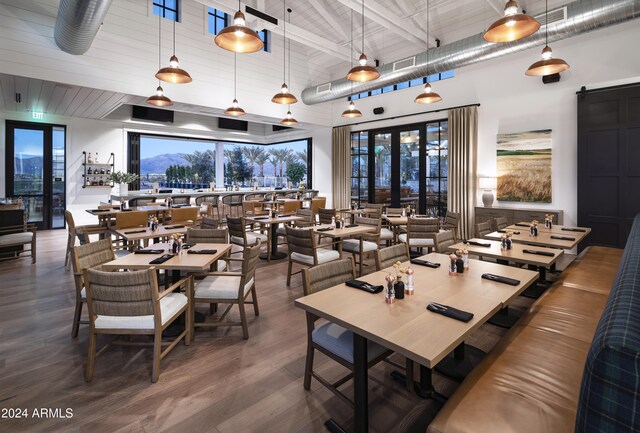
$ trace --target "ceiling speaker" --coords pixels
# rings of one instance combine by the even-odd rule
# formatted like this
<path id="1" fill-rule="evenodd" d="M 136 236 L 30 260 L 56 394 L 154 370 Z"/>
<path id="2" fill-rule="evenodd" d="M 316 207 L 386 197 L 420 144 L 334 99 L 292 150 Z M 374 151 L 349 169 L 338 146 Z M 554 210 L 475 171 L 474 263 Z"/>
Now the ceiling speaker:
<path id="1" fill-rule="evenodd" d="M 556 74 L 546 75 L 542 77 L 542 82 L 545 84 L 553 83 L 561 81 L 560 80 L 560 73 L 554 73 Z"/>
<path id="2" fill-rule="evenodd" d="M 373 109 L 373 113 L 376 115 L 379 115 L 384 113 L 384 108 L 382 107 L 377 107 Z"/>

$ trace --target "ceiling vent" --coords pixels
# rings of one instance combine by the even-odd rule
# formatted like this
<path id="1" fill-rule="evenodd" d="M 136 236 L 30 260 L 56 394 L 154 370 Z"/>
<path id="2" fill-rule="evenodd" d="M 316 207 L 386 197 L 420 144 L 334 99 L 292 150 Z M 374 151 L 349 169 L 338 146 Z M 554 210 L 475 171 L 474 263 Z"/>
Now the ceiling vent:
<path id="1" fill-rule="evenodd" d="M 414 67 L 416 63 L 416 57 L 414 56 L 409 58 L 397 61 L 393 63 L 393 72 L 394 72 L 411 67 Z"/>
<path id="2" fill-rule="evenodd" d="M 317 86 L 317 89 L 316 93 L 318 94 L 331 91 L 331 82 L 328 83 L 320 85 Z"/>
<path id="3" fill-rule="evenodd" d="M 561 22 L 567 19 L 567 7 L 566 6 L 550 11 L 545 14 L 540 14 L 534 17 L 542 26 L 555 23 L 557 22 Z"/>

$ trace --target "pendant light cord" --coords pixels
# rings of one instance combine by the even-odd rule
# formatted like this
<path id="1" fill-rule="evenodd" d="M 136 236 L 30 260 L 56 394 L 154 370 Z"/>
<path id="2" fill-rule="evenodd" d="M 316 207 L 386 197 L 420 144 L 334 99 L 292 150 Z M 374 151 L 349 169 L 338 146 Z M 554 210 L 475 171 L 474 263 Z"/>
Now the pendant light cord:
<path id="1" fill-rule="evenodd" d="M 287 41 L 286 36 L 286 0 L 283 0 L 283 21 L 284 19 L 283 25 L 284 29 L 283 36 L 283 79 L 286 85 L 286 45 Z"/>
<path id="2" fill-rule="evenodd" d="M 353 67 L 353 16 L 354 12 L 352 8 L 351 10 L 350 25 L 350 45 L 351 47 L 350 64 L 351 70 Z M 350 81 L 350 88 L 351 96 L 353 96 L 353 81 Z M 352 98 L 350 102 L 354 102 Z"/>
<path id="3" fill-rule="evenodd" d="M 548 0 L 545 0 L 545 46 L 548 46 Z"/>
<path id="4" fill-rule="evenodd" d="M 161 17 L 162 16 L 158 15 L 159 27 L 159 39 L 158 37 L 159 42 L 158 47 L 159 45 L 158 54 L 159 61 L 158 63 L 158 67 L 160 70 L 162 66 L 161 59 Z M 161 80 L 158 79 L 158 83 L 160 87 L 161 85 Z"/>
<path id="5" fill-rule="evenodd" d="M 176 27 L 176 21 L 173 21 L 173 54 L 175 57 L 175 50 L 176 34 L 176 30 L 175 25 Z"/>
<path id="6" fill-rule="evenodd" d="M 291 90 L 291 42 L 290 37 L 287 41 L 288 47 L 288 61 L 289 59 L 288 68 L 288 77 L 290 88 L 290 92 Z M 291 9 L 287 9 L 289 22 L 290 24 L 291 10 Z M 285 23 L 286 25 L 286 21 L 285 19 Z"/>
<path id="7" fill-rule="evenodd" d="M 426 29 L 426 43 L 427 47 L 426 54 L 426 60 L 427 80 L 426 78 L 427 84 L 429 81 L 429 36 L 430 38 L 429 29 L 429 20 L 430 16 L 429 5 L 429 0 L 427 0 L 426 7 L 426 14 L 427 18 Z"/>
<path id="8" fill-rule="evenodd" d="M 238 53 L 234 52 L 234 99 L 237 100 L 237 54 Z"/>
<path id="9" fill-rule="evenodd" d="M 363 54 L 365 51 L 364 40 L 365 42 L 365 30 L 364 32 L 365 25 L 364 14 L 365 10 L 364 5 L 364 0 L 362 0 L 362 49 L 361 53 Z"/>

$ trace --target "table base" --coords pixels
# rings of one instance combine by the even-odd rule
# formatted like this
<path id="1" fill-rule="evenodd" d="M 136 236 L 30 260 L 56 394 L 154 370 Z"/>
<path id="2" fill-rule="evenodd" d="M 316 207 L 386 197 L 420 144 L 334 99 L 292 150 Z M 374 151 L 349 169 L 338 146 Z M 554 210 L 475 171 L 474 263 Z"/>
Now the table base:
<path id="1" fill-rule="evenodd" d="M 518 310 L 510 309 L 508 306 L 502 309 L 488 320 L 488 323 L 504 328 L 511 328 L 522 317 L 522 313 Z"/>
<path id="2" fill-rule="evenodd" d="M 537 284 L 533 284 L 528 288 L 521 293 L 521 297 L 522 296 L 533 299 L 537 299 L 547 290 L 548 286 L 543 283 L 539 282 L 535 283 Z"/>
<path id="3" fill-rule="evenodd" d="M 334 433 L 346 433 L 346 429 L 345 431 L 336 421 L 331 418 L 331 419 L 325 421 L 324 425 L 329 432 Z"/>
<path id="4" fill-rule="evenodd" d="M 454 350 L 453 355 L 451 353 L 435 366 L 436 371 L 457 381 L 462 381 L 480 362 L 486 354 L 485 352 L 475 347 L 462 343 Z"/>
<path id="5" fill-rule="evenodd" d="M 437 392 L 433 386 L 431 380 L 431 372 L 427 367 L 420 366 L 421 377 L 419 382 L 413 381 L 413 390 L 415 394 L 424 399 L 431 399 L 443 404 L 447 401 L 447 397 Z M 390 374 L 393 379 L 405 385 L 406 387 L 407 378 L 405 374 L 398 371 L 392 371 Z"/>
<path id="6" fill-rule="evenodd" d="M 260 254 L 259 258 L 263 260 L 279 260 L 283 259 L 287 257 L 287 253 L 281 252 L 273 252 L 269 255 L 266 253 Z"/>

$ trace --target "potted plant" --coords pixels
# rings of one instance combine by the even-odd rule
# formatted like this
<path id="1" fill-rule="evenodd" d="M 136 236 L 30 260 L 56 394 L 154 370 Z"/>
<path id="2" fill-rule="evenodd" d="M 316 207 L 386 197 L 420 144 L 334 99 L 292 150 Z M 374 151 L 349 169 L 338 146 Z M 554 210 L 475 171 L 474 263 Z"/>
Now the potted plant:
<path id="1" fill-rule="evenodd" d="M 109 178 L 113 183 L 114 185 L 119 184 L 119 194 L 122 196 L 128 194 L 128 184 L 135 181 L 139 179 L 139 176 L 135 174 L 118 171 L 116 172 L 112 172 Z"/>

